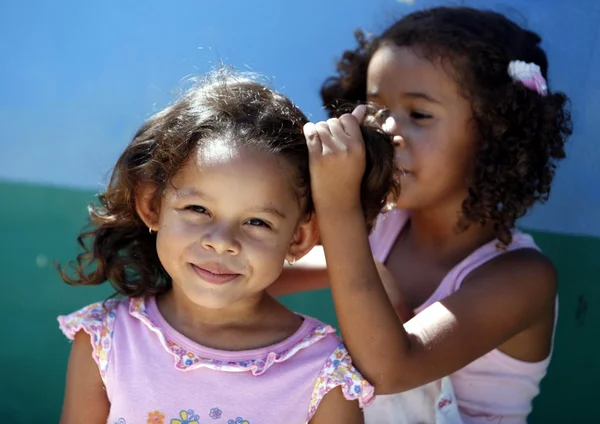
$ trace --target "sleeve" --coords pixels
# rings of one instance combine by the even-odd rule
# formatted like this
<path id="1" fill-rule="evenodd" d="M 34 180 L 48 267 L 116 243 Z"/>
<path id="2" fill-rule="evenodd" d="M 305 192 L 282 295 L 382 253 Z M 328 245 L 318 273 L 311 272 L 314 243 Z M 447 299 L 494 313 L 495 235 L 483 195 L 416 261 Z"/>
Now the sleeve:
<path id="1" fill-rule="evenodd" d="M 344 397 L 348 400 L 358 400 L 360 408 L 363 408 L 372 402 L 374 398 L 374 387 L 364 379 L 360 373 L 356 370 L 352 364 L 351 358 L 345 346 L 341 343 L 329 357 L 321 370 L 314 387 L 309 408 L 308 421 L 312 418 L 324 396 L 330 391 L 336 387 L 341 386 Z"/>
<path id="2" fill-rule="evenodd" d="M 106 373 L 108 366 L 112 342 L 114 323 L 116 315 L 116 311 L 119 301 L 114 299 L 109 300 L 101 303 L 94 303 L 68 315 L 58 317 L 59 327 L 60 329 L 68 339 L 73 340 L 78 332 L 82 330 L 86 332 L 90 337 L 93 353 L 93 357 L 99 369 L 102 380 L 105 382 Z"/>

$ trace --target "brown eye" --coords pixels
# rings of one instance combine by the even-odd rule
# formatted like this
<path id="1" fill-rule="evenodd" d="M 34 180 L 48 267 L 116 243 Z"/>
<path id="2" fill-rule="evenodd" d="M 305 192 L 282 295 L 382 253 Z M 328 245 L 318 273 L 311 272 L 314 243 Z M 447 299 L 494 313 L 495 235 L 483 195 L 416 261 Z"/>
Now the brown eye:
<path id="1" fill-rule="evenodd" d="M 246 223 L 251 226 L 258 227 L 263 227 L 269 229 L 271 228 L 269 224 L 262 220 L 261 219 L 253 218 L 254 219 L 249 219 Z"/>
<path id="2" fill-rule="evenodd" d="M 195 205 L 190 205 L 185 208 L 185 209 L 199 214 L 208 214 L 208 213 L 207 209 L 201 206 Z"/>
<path id="3" fill-rule="evenodd" d="M 426 113 L 419 111 L 412 111 L 410 115 L 412 119 L 419 120 L 423 120 L 432 118 L 432 116 Z"/>

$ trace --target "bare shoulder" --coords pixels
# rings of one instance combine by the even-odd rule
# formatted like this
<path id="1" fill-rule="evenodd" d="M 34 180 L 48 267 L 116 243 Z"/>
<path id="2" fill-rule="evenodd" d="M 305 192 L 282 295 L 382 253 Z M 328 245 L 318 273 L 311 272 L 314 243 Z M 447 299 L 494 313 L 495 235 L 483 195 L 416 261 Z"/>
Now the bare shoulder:
<path id="1" fill-rule="evenodd" d="M 546 301 L 555 297 L 557 292 L 558 271 L 550 259 L 540 251 L 528 248 L 524 248 L 504 253 L 500 255 L 474 270 L 465 280 L 463 285 L 467 286 L 480 285 L 496 287 L 500 290 L 504 289 L 540 296 L 539 301 Z"/>

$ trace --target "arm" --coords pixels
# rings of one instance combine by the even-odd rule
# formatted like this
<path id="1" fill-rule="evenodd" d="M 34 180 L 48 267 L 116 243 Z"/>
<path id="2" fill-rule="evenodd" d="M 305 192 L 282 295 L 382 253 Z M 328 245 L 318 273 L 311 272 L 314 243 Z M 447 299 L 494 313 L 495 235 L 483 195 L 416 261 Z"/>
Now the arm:
<path id="1" fill-rule="evenodd" d="M 328 272 L 326 266 L 325 255 L 322 246 L 316 246 L 305 257 L 301 259 L 293 266 L 285 266 L 281 275 L 268 289 L 269 294 L 275 297 L 283 296 L 301 292 L 323 289 L 330 287 Z M 375 260 L 376 268 L 384 286 L 385 291 L 397 314 L 404 322 L 413 317 L 413 311 L 405 305 L 404 300 L 390 272 L 385 265 Z"/>
<path id="2" fill-rule="evenodd" d="M 92 356 L 92 348 L 89 335 L 80 330 L 75 337 L 68 364 L 65 396 L 60 424 L 72 424 L 84 422 L 92 424 L 105 424 L 108 418 L 110 405 L 100 375 L 98 368 Z"/>
<path id="3" fill-rule="evenodd" d="M 360 185 L 365 166 L 365 149 L 358 123 L 363 117 L 347 115 L 315 125 L 308 123 L 304 130 L 310 154 L 311 184 L 322 240 L 326 255 L 335 308 L 343 337 L 357 367 L 376 388 L 378 393 L 393 393 L 407 390 L 451 374 L 541 320 L 553 306 L 556 289 L 556 273 L 549 261 L 537 251 L 525 250 L 504 254 L 474 272 L 459 291 L 443 301 L 433 305 L 403 325 L 388 298 L 372 257 L 360 202 Z"/>
<path id="4" fill-rule="evenodd" d="M 370 250 L 364 234 L 360 234 L 360 226 L 350 227 L 351 219 L 346 214 L 347 219 L 322 220 L 323 241 L 327 254 L 334 302 L 341 332 L 356 365 L 380 393 L 393 393 L 407 390 L 449 375 L 502 344 L 540 320 L 553 305 L 556 292 L 556 272 L 544 255 L 532 250 L 513 251 L 502 255 L 476 270 L 467 278 L 458 292 L 431 306 L 403 325 L 390 305 L 370 255 Z M 357 223 L 362 214 L 358 213 L 354 219 Z M 354 245 L 354 249 L 345 249 L 349 245 Z M 356 228 L 352 233 L 347 228 Z"/>
<path id="5" fill-rule="evenodd" d="M 310 424 L 364 424 L 363 414 L 358 404 L 358 401 L 349 401 L 344 398 L 341 387 L 338 386 L 326 394 L 321 401 L 317 410 L 310 421 Z"/>

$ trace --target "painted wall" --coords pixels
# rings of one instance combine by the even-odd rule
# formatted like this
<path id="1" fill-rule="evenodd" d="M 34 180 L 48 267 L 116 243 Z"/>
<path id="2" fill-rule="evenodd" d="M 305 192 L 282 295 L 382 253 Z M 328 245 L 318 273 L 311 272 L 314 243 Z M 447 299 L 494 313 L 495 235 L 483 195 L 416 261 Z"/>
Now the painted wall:
<path id="1" fill-rule="evenodd" d="M 377 33 L 404 12 L 437 4 L 466 4 L 493 8 L 507 14 L 518 22 L 541 33 L 550 56 L 552 87 L 568 92 L 573 101 L 577 134 L 569 147 L 569 160 L 562 165 L 549 204 L 537 210 L 526 222 L 528 226 L 556 232 L 600 236 L 600 185 L 591 183 L 600 181 L 600 146 L 596 116 L 600 110 L 600 3 L 595 0 L 512 0 L 446 1 L 422 0 L 326 1 L 282 2 L 271 0 L 221 2 L 217 0 L 167 2 L 158 0 L 146 2 L 58 2 L 5 0 L 0 5 L 0 55 L 3 59 L 0 76 L 0 178 L 88 188 L 99 191 L 113 161 L 142 120 L 169 102 L 185 76 L 202 74 L 221 62 L 262 73 L 272 78 L 274 86 L 288 95 L 316 119 L 323 118 L 318 97 L 318 85 L 333 71 L 334 58 L 353 45 L 352 32 L 358 25 Z"/>
<path id="2" fill-rule="evenodd" d="M 0 236 L 2 251 L 0 258 L 0 329 L 6 341 L 0 351 L 0 417 L 2 422 L 24 423 L 32 420 L 57 423 L 69 346 L 58 332 L 55 317 L 110 294 L 108 288 L 72 288 L 61 283 L 51 265 L 54 260 L 66 261 L 76 253 L 75 236 L 85 222 L 85 206 L 102 187 L 110 166 L 141 122 L 173 99 L 183 77 L 201 74 L 222 62 L 272 77 L 274 87 L 284 92 L 316 119 L 324 118 L 318 96 L 318 86 L 333 70 L 334 58 L 353 45 L 352 30 L 359 26 L 377 33 L 404 12 L 445 2 L 422 0 L 347 0 L 284 2 L 274 0 L 234 1 L 203 0 L 127 2 L 60 2 L 6 0 L 0 3 Z M 568 148 L 569 158 L 561 165 L 550 202 L 534 211 L 522 224 L 534 230 L 540 245 L 558 265 L 561 281 L 561 307 L 555 357 L 531 422 L 590 422 L 595 413 L 592 384 L 600 378 L 598 355 L 600 329 L 600 261 L 600 152 L 598 115 L 600 111 L 600 1 L 519 0 L 489 1 L 480 0 L 459 3 L 493 8 L 540 32 L 550 56 L 552 87 L 568 92 L 573 101 L 576 132 Z M 287 304 L 296 309 L 335 324 L 328 291 L 286 298 Z"/>

